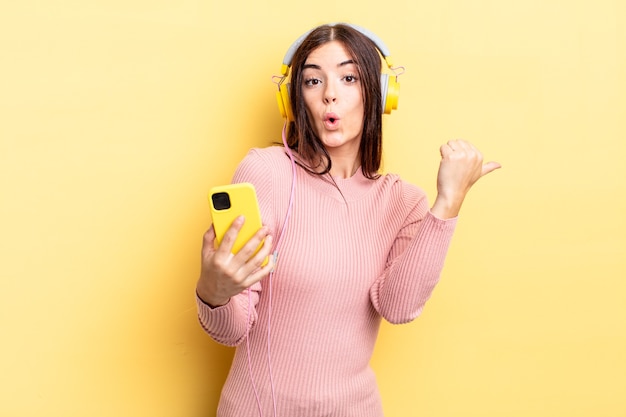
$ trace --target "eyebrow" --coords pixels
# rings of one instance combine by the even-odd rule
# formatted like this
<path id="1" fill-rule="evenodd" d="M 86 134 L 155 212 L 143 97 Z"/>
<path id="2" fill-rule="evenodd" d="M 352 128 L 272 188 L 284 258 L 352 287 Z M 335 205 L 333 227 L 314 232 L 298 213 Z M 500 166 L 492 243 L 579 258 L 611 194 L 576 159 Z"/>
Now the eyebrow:
<path id="1" fill-rule="evenodd" d="M 351 64 L 356 64 L 353 59 L 349 59 L 338 64 L 337 67 L 340 67 Z M 311 68 L 314 69 L 321 69 L 321 66 L 320 66 L 316 64 L 304 64 L 303 69 Z"/>

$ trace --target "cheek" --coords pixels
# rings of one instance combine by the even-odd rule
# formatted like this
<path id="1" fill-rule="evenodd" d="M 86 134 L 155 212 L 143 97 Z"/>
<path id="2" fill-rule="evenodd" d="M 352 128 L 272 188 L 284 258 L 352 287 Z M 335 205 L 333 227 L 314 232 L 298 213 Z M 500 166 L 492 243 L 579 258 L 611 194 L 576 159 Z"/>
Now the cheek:
<path id="1" fill-rule="evenodd" d="M 353 114 L 357 117 L 361 119 L 364 119 L 365 115 L 365 107 L 363 101 L 359 98 L 355 105 L 353 109 Z"/>
<path id="2" fill-rule="evenodd" d="M 313 106 L 314 99 L 313 94 L 309 91 L 307 92 L 302 94 L 302 99 L 306 112 L 309 117 L 314 109 Z"/>
<path id="3" fill-rule="evenodd" d="M 365 106 L 364 105 L 364 98 L 362 93 L 359 89 L 359 91 L 353 93 L 352 101 L 354 104 L 354 111 L 363 115 Z"/>

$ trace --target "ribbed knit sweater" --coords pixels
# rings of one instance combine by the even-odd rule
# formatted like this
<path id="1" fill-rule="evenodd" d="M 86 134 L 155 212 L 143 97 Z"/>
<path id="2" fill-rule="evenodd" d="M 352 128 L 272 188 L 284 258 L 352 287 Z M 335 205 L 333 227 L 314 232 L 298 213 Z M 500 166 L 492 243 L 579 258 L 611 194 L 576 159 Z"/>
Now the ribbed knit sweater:
<path id="1" fill-rule="evenodd" d="M 438 281 L 457 219 L 441 220 L 432 215 L 424 192 L 393 174 L 386 174 L 374 180 L 367 179 L 360 170 L 349 179 L 322 177 L 310 174 L 298 166 L 292 215 L 285 232 L 273 275 L 233 298 L 224 306 L 212 308 L 197 299 L 199 319 L 204 330 L 218 343 L 237 347 L 229 375 L 223 388 L 218 409 L 218 417 L 260 416 L 252 382 L 256 385 L 263 417 L 275 416 L 271 391 L 273 386 L 278 417 L 381 417 L 383 413 L 376 380 L 369 365 L 382 317 L 392 323 L 407 323 L 419 315 Z M 291 163 L 283 147 L 275 146 L 263 149 L 252 149 L 237 168 L 232 182 L 251 182 L 256 187 L 264 224 L 269 225 L 276 244 L 287 210 L 292 182 Z M 271 341 L 271 363 L 268 359 L 268 335 Z M 248 364 L 248 343 L 252 374 L 251 380 Z"/>

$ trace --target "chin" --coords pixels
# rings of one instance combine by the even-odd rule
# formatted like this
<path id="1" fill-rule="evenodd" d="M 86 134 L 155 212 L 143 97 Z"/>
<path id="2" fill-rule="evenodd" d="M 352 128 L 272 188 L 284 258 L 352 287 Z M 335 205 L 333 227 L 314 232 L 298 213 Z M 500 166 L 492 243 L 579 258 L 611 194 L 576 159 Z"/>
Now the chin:
<path id="1" fill-rule="evenodd" d="M 348 142 L 342 139 L 332 139 L 322 138 L 321 141 L 326 148 L 335 148 L 340 147 L 346 144 Z"/>

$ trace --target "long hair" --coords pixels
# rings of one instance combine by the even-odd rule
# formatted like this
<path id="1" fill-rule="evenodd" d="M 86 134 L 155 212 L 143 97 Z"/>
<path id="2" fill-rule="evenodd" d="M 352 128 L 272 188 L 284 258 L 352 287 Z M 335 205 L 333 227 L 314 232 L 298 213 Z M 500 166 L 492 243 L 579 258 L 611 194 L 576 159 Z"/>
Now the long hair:
<path id="1" fill-rule="evenodd" d="M 332 162 L 328 153 L 321 141 L 317 136 L 309 119 L 302 93 L 303 83 L 302 71 L 306 60 L 311 52 L 325 43 L 336 41 L 341 43 L 356 65 L 358 76 L 361 81 L 362 95 L 364 103 L 364 117 L 360 149 L 361 169 L 365 177 L 372 179 L 377 178 L 382 156 L 382 105 L 380 76 L 382 63 L 376 46 L 371 39 L 349 26 L 340 24 L 320 26 L 311 31 L 294 54 L 291 65 L 291 80 L 290 97 L 294 119 L 290 124 L 287 137 L 289 147 L 295 150 L 309 166 L 305 168 L 311 173 L 323 175 L 330 171 Z"/>

